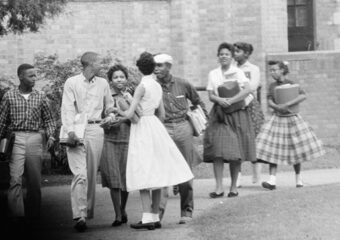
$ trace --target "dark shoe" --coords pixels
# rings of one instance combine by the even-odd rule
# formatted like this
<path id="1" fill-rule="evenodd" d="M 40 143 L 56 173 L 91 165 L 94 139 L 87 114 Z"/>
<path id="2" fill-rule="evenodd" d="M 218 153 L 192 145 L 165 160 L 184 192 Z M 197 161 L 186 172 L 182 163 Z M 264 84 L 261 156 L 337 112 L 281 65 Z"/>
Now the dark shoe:
<path id="1" fill-rule="evenodd" d="M 305 185 L 301 184 L 298 184 L 297 183 L 296 188 L 301 188 Z"/>
<path id="2" fill-rule="evenodd" d="M 185 224 L 191 221 L 192 221 L 192 217 L 184 216 L 183 215 L 180 219 L 179 223 L 177 224 Z"/>
<path id="3" fill-rule="evenodd" d="M 267 189 L 272 190 L 276 189 L 276 185 L 269 184 L 268 182 L 262 182 L 262 187 Z"/>
<path id="4" fill-rule="evenodd" d="M 173 194 L 176 195 L 179 193 L 179 186 L 178 185 L 174 185 L 173 188 Z"/>
<path id="5" fill-rule="evenodd" d="M 118 220 L 115 220 L 112 224 L 111 226 L 114 227 L 119 226 L 123 224 L 123 222 Z"/>
<path id="6" fill-rule="evenodd" d="M 238 196 L 238 192 L 234 193 L 235 192 L 229 192 L 228 194 L 228 198 L 237 197 Z"/>
<path id="7" fill-rule="evenodd" d="M 210 198 L 216 198 L 223 197 L 224 196 L 224 192 L 223 192 L 219 194 L 216 193 L 216 192 L 212 192 L 209 194 Z"/>
<path id="8" fill-rule="evenodd" d="M 140 220 L 140 222 L 133 224 L 130 225 L 131 228 L 138 229 L 142 229 L 155 230 L 155 223 L 151 222 L 152 223 L 145 223 L 143 224 Z"/>
<path id="9" fill-rule="evenodd" d="M 154 223 L 156 229 L 160 229 L 162 226 L 160 221 L 158 221 Z"/>
<path id="10" fill-rule="evenodd" d="M 87 228 L 87 226 L 85 220 L 80 220 L 75 224 L 74 228 L 79 232 L 84 232 Z"/>
<path id="11" fill-rule="evenodd" d="M 127 215 L 122 215 L 121 222 L 123 223 L 127 223 L 128 222 L 128 218 Z"/>

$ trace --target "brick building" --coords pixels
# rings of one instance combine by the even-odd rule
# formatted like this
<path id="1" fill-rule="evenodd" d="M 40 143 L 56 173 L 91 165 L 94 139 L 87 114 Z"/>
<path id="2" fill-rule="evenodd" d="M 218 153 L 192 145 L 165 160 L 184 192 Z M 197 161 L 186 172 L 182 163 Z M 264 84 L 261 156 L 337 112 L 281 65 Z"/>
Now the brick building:
<path id="1" fill-rule="evenodd" d="M 251 60 L 261 67 L 264 86 L 270 79 L 266 74 L 266 59 L 283 59 L 291 62 L 291 78 L 296 80 L 307 90 L 308 100 L 303 104 L 302 113 L 326 143 L 340 143 L 340 99 L 337 95 L 340 89 L 337 79 L 340 69 L 340 32 L 340 0 L 172 0 L 74 0 L 69 2 L 63 14 L 51 20 L 36 34 L 10 35 L 3 37 L 0 42 L 0 66 L 3 74 L 12 75 L 21 62 L 32 62 L 33 55 L 41 51 L 52 54 L 57 53 L 61 60 L 73 58 L 88 50 L 104 53 L 112 49 L 124 63 L 129 65 L 133 64 L 138 54 L 144 50 L 152 52 L 168 52 L 175 58 L 174 72 L 180 76 L 185 77 L 197 86 L 206 85 L 208 71 L 217 66 L 216 52 L 217 46 L 222 42 L 246 41 L 252 43 L 255 49 Z"/>

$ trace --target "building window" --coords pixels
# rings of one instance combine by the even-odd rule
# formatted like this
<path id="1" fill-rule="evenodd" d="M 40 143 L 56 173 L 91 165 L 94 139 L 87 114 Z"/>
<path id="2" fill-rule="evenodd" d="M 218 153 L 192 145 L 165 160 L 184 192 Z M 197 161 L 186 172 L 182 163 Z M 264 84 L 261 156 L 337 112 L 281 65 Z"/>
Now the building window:
<path id="1" fill-rule="evenodd" d="M 314 50 L 314 28 L 313 5 L 313 0 L 287 0 L 288 20 L 288 33 L 289 51 L 305 51 Z"/>

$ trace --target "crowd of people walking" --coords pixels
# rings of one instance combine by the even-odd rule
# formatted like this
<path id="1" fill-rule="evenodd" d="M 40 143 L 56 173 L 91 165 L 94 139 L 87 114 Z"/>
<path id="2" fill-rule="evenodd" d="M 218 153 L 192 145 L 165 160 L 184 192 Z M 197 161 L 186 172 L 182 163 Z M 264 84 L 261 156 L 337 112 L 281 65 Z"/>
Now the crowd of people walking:
<path id="1" fill-rule="evenodd" d="M 213 106 L 209 113 L 194 86 L 188 81 L 172 75 L 173 58 L 166 53 L 152 54 L 144 51 L 135 64 L 143 76 L 136 87 L 130 85 L 127 68 L 119 63 L 112 66 L 107 73 L 107 79 L 99 77 L 100 65 L 100 55 L 94 52 L 85 52 L 81 58 L 82 72 L 66 80 L 64 87 L 61 108 L 61 118 L 64 129 L 67 133 L 67 153 L 68 163 L 73 176 L 71 187 L 71 198 L 72 214 L 77 232 L 84 232 L 87 228 L 87 220 L 94 217 L 95 198 L 97 173 L 100 168 L 102 186 L 109 189 L 115 214 L 111 227 L 118 227 L 128 222 L 127 205 L 129 191 L 139 191 L 141 200 L 142 212 L 140 221 L 130 224 L 131 228 L 152 230 L 163 227 L 161 223 L 166 210 L 169 188 L 180 195 L 180 215 L 179 224 L 185 224 L 193 219 L 194 205 L 193 168 L 203 162 L 212 163 L 216 184 L 215 189 L 207 195 L 211 198 L 224 197 L 223 174 L 225 162 L 229 164 L 231 183 L 227 197 L 238 197 L 238 189 L 242 184 L 241 165 L 245 162 L 251 162 L 253 171 L 253 183 L 260 183 L 261 164 L 269 164 L 269 180 L 262 183 L 262 187 L 271 190 L 276 189 L 276 174 L 278 166 L 285 164 L 293 165 L 296 176 L 296 187 L 303 187 L 301 172 L 301 163 L 321 156 L 325 153 L 321 142 L 300 115 L 292 109 L 306 99 L 306 94 L 298 84 L 298 95 L 286 103 L 279 103 L 276 98 L 276 87 L 296 84 L 288 78 L 289 71 L 287 63 L 280 61 L 272 61 L 268 63 L 273 82 L 269 86 L 267 93 L 268 107 L 273 110 L 271 118 L 266 123 L 261 106 L 260 90 L 261 84 L 259 67 L 251 63 L 249 59 L 253 52 L 253 45 L 241 41 L 233 44 L 223 42 L 217 48 L 218 67 L 208 73 L 206 89 Z M 15 134 L 15 142 L 9 163 L 11 180 L 8 192 L 8 201 L 11 217 L 14 222 L 25 221 L 34 222 L 39 221 L 41 200 L 41 159 L 43 140 L 39 130 L 44 127 L 47 138 L 47 147 L 51 147 L 56 139 L 56 124 L 44 94 L 33 89 L 37 76 L 33 65 L 23 64 L 18 67 L 19 86 L 5 94 L 0 104 L 0 137 L 4 137 L 9 130 Z M 198 106 L 202 109 L 208 121 L 203 138 L 203 154 L 199 153 L 194 143 L 193 127 L 187 116 L 188 111 Z M 87 120 L 84 136 L 77 136 L 76 131 L 75 120 L 79 114 L 85 115 Z M 27 177 L 27 203 L 24 207 L 22 176 Z"/>

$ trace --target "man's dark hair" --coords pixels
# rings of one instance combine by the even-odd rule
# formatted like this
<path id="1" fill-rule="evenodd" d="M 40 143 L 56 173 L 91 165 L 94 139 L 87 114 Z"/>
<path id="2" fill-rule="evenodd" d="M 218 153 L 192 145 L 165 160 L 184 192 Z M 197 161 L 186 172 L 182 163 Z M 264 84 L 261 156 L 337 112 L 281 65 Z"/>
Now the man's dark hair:
<path id="1" fill-rule="evenodd" d="M 82 56 L 80 60 L 83 68 L 87 67 L 89 65 L 95 61 L 96 61 L 97 58 L 99 54 L 94 52 L 85 52 Z"/>
<path id="2" fill-rule="evenodd" d="M 145 75 L 149 75 L 152 74 L 155 68 L 155 64 L 156 65 L 152 54 L 147 52 L 143 52 L 140 56 L 136 63 L 137 66 L 140 71 L 141 72 Z"/>
<path id="3" fill-rule="evenodd" d="M 34 67 L 34 66 L 29 64 L 23 63 L 25 64 L 21 64 L 17 69 L 17 76 L 20 77 L 25 71 L 29 69 L 33 69 Z"/>
<path id="4" fill-rule="evenodd" d="M 127 80 L 128 78 L 128 72 L 127 68 L 120 64 L 115 64 L 115 65 L 111 67 L 107 73 L 108 80 L 111 81 L 112 81 L 112 77 L 114 73 L 114 72 L 118 71 L 122 71 L 124 74 Z"/>
<path id="5" fill-rule="evenodd" d="M 251 55 L 254 49 L 253 48 L 252 44 L 244 42 L 236 42 L 235 44 L 234 42 L 234 47 L 235 47 L 244 51 L 245 52 L 246 52 L 250 55 Z"/>
<path id="6" fill-rule="evenodd" d="M 228 49 L 231 53 L 233 57 L 234 55 L 234 47 L 233 45 L 229 43 L 224 42 L 220 44 L 218 48 L 217 55 L 217 56 L 219 55 L 221 50 L 224 49 Z"/>
<path id="7" fill-rule="evenodd" d="M 272 66 L 273 65 L 278 65 L 280 69 L 281 69 L 285 70 L 283 71 L 283 75 L 287 75 L 289 73 L 289 69 L 287 63 L 286 65 L 283 61 L 271 60 L 269 62 L 268 60 L 268 65 Z"/>

